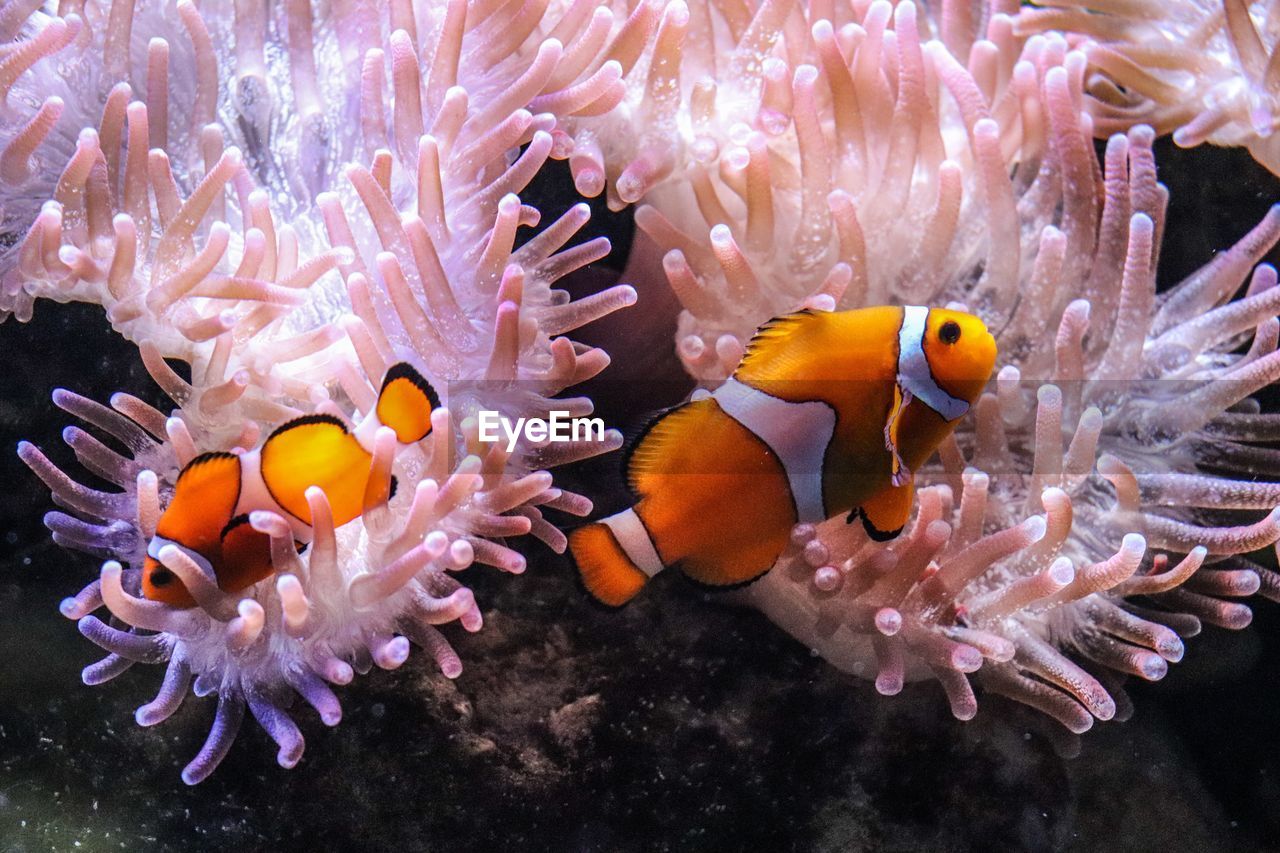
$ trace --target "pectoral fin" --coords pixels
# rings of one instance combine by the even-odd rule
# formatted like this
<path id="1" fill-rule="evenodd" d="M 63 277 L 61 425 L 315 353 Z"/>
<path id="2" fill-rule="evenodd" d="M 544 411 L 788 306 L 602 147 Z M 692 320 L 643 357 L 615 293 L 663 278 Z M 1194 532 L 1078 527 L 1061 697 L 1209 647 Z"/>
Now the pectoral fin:
<path id="1" fill-rule="evenodd" d="M 877 541 L 886 541 L 897 537 L 905 526 L 911 510 L 914 493 L 913 476 L 908 469 L 903 468 L 903 480 L 901 485 L 890 485 L 865 502 L 850 514 L 850 522 L 855 515 L 861 516 L 864 527 L 871 538 Z"/>
<path id="2" fill-rule="evenodd" d="M 891 456 L 891 480 L 894 485 L 899 485 L 909 479 L 911 474 L 904 464 L 900 454 L 899 431 L 904 411 L 913 398 L 910 392 L 903 389 L 900 383 L 895 383 L 893 390 L 893 400 L 886 421 L 884 432 L 886 448 Z"/>

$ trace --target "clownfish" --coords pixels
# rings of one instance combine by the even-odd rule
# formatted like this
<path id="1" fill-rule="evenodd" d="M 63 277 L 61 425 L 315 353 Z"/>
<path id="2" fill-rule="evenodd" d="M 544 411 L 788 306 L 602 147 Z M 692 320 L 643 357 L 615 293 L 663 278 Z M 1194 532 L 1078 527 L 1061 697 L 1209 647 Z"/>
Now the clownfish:
<path id="1" fill-rule="evenodd" d="M 913 473 L 951 432 L 981 394 L 994 368 L 997 349 L 994 339 L 979 318 L 956 310 L 886 306 L 838 312 L 801 312 L 774 319 L 758 330 L 735 374 L 711 394 L 666 411 L 641 433 L 624 460 L 624 474 L 636 501 L 631 508 L 573 531 L 569 546 L 586 590 L 598 601 L 613 608 L 625 604 L 657 573 L 673 565 L 698 584 L 723 588 L 755 581 L 777 562 L 796 523 L 816 523 L 847 512 L 849 524 L 860 517 L 868 535 L 883 542 L 899 535 L 909 517 L 913 498 Z"/>
<path id="2" fill-rule="evenodd" d="M 143 597 L 183 608 L 197 604 L 183 582 L 158 559 L 163 548 L 174 545 L 193 560 L 225 592 L 240 591 L 274 573 L 269 536 L 248 524 L 251 511 L 272 510 L 290 521 L 300 550 L 310 539 L 311 513 L 304 493 L 314 485 L 326 492 L 336 528 L 361 515 L 371 467 L 374 436 L 382 425 L 392 428 L 401 446 L 419 442 L 431 432 L 431 412 L 441 404 L 434 388 L 408 363 L 393 364 L 384 377 L 375 407 L 352 432 L 339 418 L 324 414 L 303 415 L 278 427 L 259 448 L 247 453 L 210 452 L 195 457 L 179 472 L 172 499 L 157 522 L 155 535 L 149 541 L 142 574 Z"/>

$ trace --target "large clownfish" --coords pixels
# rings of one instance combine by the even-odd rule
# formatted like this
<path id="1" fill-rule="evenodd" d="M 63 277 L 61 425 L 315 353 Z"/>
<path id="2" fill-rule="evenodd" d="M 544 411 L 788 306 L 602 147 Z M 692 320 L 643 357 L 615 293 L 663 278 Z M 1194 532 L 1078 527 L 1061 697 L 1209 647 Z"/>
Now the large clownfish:
<path id="1" fill-rule="evenodd" d="M 996 342 L 978 317 L 954 310 L 886 306 L 839 312 L 801 312 L 776 319 L 759 329 L 734 375 L 712 394 L 670 410 L 654 421 L 632 446 L 623 468 L 637 502 L 629 509 L 575 530 L 569 545 L 587 591 L 606 606 L 620 606 L 636 595 L 648 580 L 667 566 L 677 566 L 695 582 L 719 588 L 747 583 L 765 574 L 780 556 L 796 523 L 817 522 L 848 512 L 876 540 L 894 539 L 906 524 L 913 500 L 913 474 L 945 439 L 981 393 L 993 372 Z"/>
<path id="2" fill-rule="evenodd" d="M 208 452 L 191 460 L 179 474 L 172 499 L 158 521 L 155 535 L 149 542 L 142 574 L 142 591 L 146 598 L 186 608 L 196 603 L 186 585 L 158 559 L 166 546 L 175 546 L 194 561 L 225 592 L 238 592 L 274 573 L 269 536 L 249 525 L 249 512 L 271 509 L 289 520 L 300 546 L 310 539 L 311 514 L 304 492 L 316 485 L 328 496 L 335 527 L 345 524 L 361 514 L 370 473 L 374 435 L 382 425 L 392 428 L 400 445 L 416 443 L 431 433 L 431 412 L 441 404 L 433 387 L 411 365 L 401 362 L 386 371 L 375 407 L 352 432 L 338 418 L 323 414 L 306 415 L 278 427 L 258 449 L 244 454 Z"/>

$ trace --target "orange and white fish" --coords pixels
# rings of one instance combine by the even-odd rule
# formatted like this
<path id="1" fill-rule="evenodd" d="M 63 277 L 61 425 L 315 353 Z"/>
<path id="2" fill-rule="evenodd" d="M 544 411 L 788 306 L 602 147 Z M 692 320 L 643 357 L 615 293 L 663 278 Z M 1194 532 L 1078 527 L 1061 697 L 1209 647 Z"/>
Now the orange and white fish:
<path id="1" fill-rule="evenodd" d="M 158 521 L 155 534 L 149 542 L 142 575 L 142 591 L 146 598 L 188 608 L 196 603 L 186 585 L 158 559 L 166 546 L 175 546 L 198 565 L 225 592 L 237 592 L 273 574 L 269 536 L 248 524 L 251 511 L 272 510 L 290 521 L 299 545 L 310 541 L 311 514 L 304 492 L 316 485 L 327 495 L 336 527 L 361 515 L 371 470 L 373 440 L 380 426 L 393 428 L 400 446 L 423 440 L 431 432 L 431 412 L 441 404 L 436 391 L 411 365 L 401 362 L 387 370 L 375 407 L 352 432 L 338 418 L 323 414 L 304 415 L 277 428 L 257 450 L 240 454 L 213 452 L 194 457 L 179 474 L 172 499 Z"/>
<path id="2" fill-rule="evenodd" d="M 882 541 L 895 537 L 904 527 L 913 502 L 913 474 L 944 440 L 982 392 L 996 363 L 996 342 L 978 317 L 954 310 L 886 306 L 832 313 L 802 312 L 775 319 L 759 330 L 735 374 L 712 394 L 670 410 L 652 423 L 633 445 L 623 467 L 636 501 L 634 507 L 573 531 L 569 545 L 587 591 L 605 605 L 620 606 L 635 596 L 649 579 L 668 566 L 678 566 L 693 581 L 720 588 L 758 579 L 778 560 L 796 523 L 819 522 L 848 511 L 850 523 L 859 515 L 869 535 Z"/>

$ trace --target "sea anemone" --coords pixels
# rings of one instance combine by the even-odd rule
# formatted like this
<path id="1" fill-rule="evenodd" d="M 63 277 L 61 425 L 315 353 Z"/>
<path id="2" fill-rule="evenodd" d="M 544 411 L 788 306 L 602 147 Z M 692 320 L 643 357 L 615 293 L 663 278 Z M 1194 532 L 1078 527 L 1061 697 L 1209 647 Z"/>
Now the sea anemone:
<path id="1" fill-rule="evenodd" d="M 1049 255 L 1077 264 L 1094 250 L 1099 181 L 1089 138 L 1093 129 L 1077 107 L 1083 59 L 1059 36 L 1018 39 L 1003 4 L 971 8 L 948 3 L 940 20 L 931 20 L 914 4 L 877 1 L 843 4 L 763 3 L 751 11 L 736 5 L 732 15 L 712 3 L 687 12 L 681 2 L 668 7 L 647 57 L 628 78 L 628 96 L 618 108 L 601 117 L 571 117 L 564 123 L 579 147 L 601 154 L 603 167 L 575 172 L 579 191 L 590 193 L 607 176 L 619 201 L 641 200 L 635 222 L 645 237 L 627 273 L 637 281 L 663 275 L 683 303 L 676 348 L 691 375 L 713 386 L 731 373 L 761 322 L 801 306 L 842 308 L 887 302 L 933 304 L 962 299 L 999 328 L 1016 304 L 1043 237 Z M 1063 288 L 1053 298 L 1069 301 Z"/>
<path id="2" fill-rule="evenodd" d="M 395 3 L 373 30 L 362 25 L 363 4 L 352 4 L 315 27 L 306 7 L 202 9 L 184 0 L 170 17 L 163 4 L 89 4 L 59 18 L 12 3 L 5 11 L 6 38 L 22 31 L 5 60 L 5 111 L 12 117 L 34 107 L 28 122 L 6 121 L 0 140 L 5 166 L 6 230 L 26 236 L 5 251 L 1 308 L 25 320 L 37 297 L 98 302 L 118 331 L 140 344 L 144 364 L 179 408 L 169 417 L 128 395 L 113 396 L 110 408 L 61 390 L 54 402 L 128 448 L 124 456 L 79 427 L 63 434 L 85 468 L 123 490 L 109 493 L 75 483 L 29 443 L 18 450 L 64 508 L 45 518 L 57 542 L 106 559 L 100 578 L 61 607 L 109 656 L 83 673 L 86 683 L 101 683 L 139 662 L 169 663 L 161 693 L 137 713 L 139 724 L 154 725 L 174 712 L 194 677 L 196 693 L 218 693 L 218 711 L 207 743 L 182 776 L 190 784 L 207 777 L 231 744 L 246 706 L 280 746 L 281 765 L 298 762 L 303 739 L 285 710 L 295 692 L 334 725 L 341 713 L 327 682 L 344 685 L 356 671 L 403 664 L 412 640 L 426 648 L 449 678 L 462 666 L 436 625 L 456 621 L 473 632 L 483 623 L 472 594 L 450 576 L 476 562 L 522 572 L 526 559 L 500 540 L 529 533 L 563 551 L 564 535 L 542 516 L 545 509 L 585 515 L 591 501 L 553 486 L 548 468 L 618 447 L 616 431 L 595 442 L 500 447 L 478 441 L 474 414 L 485 406 L 515 417 L 591 411 L 588 399 L 552 399 L 609 364 L 602 350 L 575 345 L 562 334 L 635 300 L 634 290 L 622 285 L 573 303 L 553 284 L 609 251 L 603 238 L 564 248 L 590 215 L 580 204 L 516 250 L 516 230 L 541 218 L 516 196 L 552 153 L 552 117 L 523 108 L 532 97 L 559 92 L 548 79 L 561 47 L 549 39 L 528 67 L 492 51 L 494 32 L 508 27 L 507 13 L 461 20 L 467 4 L 456 2 L 421 21 L 441 36 L 433 57 L 425 63 L 413 10 Z M 286 520 L 267 511 L 251 514 L 253 527 L 271 536 L 277 577 L 240 595 L 224 594 L 176 556 L 171 566 L 200 604 L 187 611 L 139 598 L 138 566 L 180 469 L 200 451 L 252 449 L 266 429 L 307 412 L 326 412 L 350 422 L 374 405 L 377 384 L 390 364 L 407 356 L 421 363 L 444 397 L 429 440 L 400 457 L 381 439 L 372 464 L 378 495 L 387 495 L 393 470 L 405 488 L 391 501 L 369 500 L 360 522 L 334 531 L 324 492 L 308 492 L 316 540 L 299 558 Z M 287 51 L 263 50 L 266 36 L 287 36 Z M 192 380 L 185 381 L 164 358 L 188 361 Z M 105 604 L 114 619 L 110 625 L 91 614 Z"/>
<path id="3" fill-rule="evenodd" d="M 1280 208 L 1211 264 L 1157 298 L 1154 280 L 1168 193 L 1156 179 L 1150 126 L 1112 135 L 1100 170 L 1090 141 L 1097 128 L 1081 107 L 1088 55 L 1056 32 L 1020 37 L 1008 10 L 949 4 L 931 21 L 912 4 L 877 1 L 835 7 L 766 2 L 739 19 L 715 5 L 694 13 L 714 39 L 679 38 L 689 19 L 680 3 L 660 20 L 646 81 L 635 80 L 618 111 L 565 123 L 588 141 L 602 138 L 603 168 L 622 202 L 644 195 L 635 220 L 657 250 L 634 254 L 627 273 L 638 282 L 664 274 L 683 305 L 675 346 L 688 372 L 711 388 L 735 369 L 755 328 L 771 317 L 801 307 L 825 310 L 883 303 L 964 304 L 985 318 L 999 341 L 1002 366 L 996 388 L 922 477 L 915 524 L 894 546 L 881 546 L 841 519 L 795 529 L 792 549 L 764 579 L 737 594 L 843 670 L 874 677 L 882 693 L 897 693 L 905 678 L 936 676 L 960 719 L 977 713 L 969 672 L 984 686 L 1046 712 L 1077 733 L 1117 712 L 1117 673 L 1157 680 L 1203 621 L 1233 629 L 1249 624 L 1250 610 L 1236 598 L 1280 595 L 1280 577 L 1240 556 L 1280 540 L 1280 468 L 1271 452 L 1249 444 L 1275 439 L 1273 419 L 1247 397 L 1278 378 L 1275 269 L 1258 266 L 1244 299 L 1231 300 L 1250 270 L 1280 238 Z M 1268 513 L 1252 524 L 1226 523 L 1243 509 Z"/>
<path id="4" fill-rule="evenodd" d="M 1055 32 L 1021 36 L 1015 3 L 814 2 L 435 2 L 336 0 L 314 18 L 309 2 L 251 3 L 69 3 L 55 16 L 13 0 L 0 13 L 0 224 L 18 239 L 0 249 L 0 312 L 28 318 L 36 298 L 98 302 L 178 407 L 170 416 L 122 394 L 105 406 L 59 390 L 55 403 L 125 445 L 127 457 L 78 427 L 65 434 L 82 465 L 123 491 L 103 492 L 73 482 L 29 444 L 19 450 L 63 508 L 46 519 L 56 541 L 106 559 L 100 578 L 61 607 L 109 657 L 84 672 L 96 684 L 139 662 L 169 662 L 161 694 L 137 713 L 143 725 L 168 717 L 188 689 L 219 695 L 214 730 L 183 778 L 200 781 L 226 752 L 247 707 L 279 744 L 281 765 L 297 763 L 303 740 L 286 709 L 296 693 L 334 724 L 340 712 L 330 687 L 373 665 L 397 667 L 415 640 L 453 677 L 461 665 L 436 624 L 481 627 L 474 596 L 450 574 L 477 561 L 520 572 L 526 559 L 497 540 L 530 532 L 558 551 L 565 539 L 542 510 L 588 514 L 591 501 L 555 486 L 546 469 L 618 447 L 621 437 L 574 445 L 520 443 L 512 453 L 478 441 L 475 413 L 491 406 L 512 417 L 592 410 L 590 400 L 555 398 L 605 368 L 609 357 L 562 335 L 637 299 L 625 285 L 573 302 L 552 284 L 609 251 L 602 238 L 564 248 L 589 218 L 580 204 L 517 249 L 516 232 L 541 220 L 517 195 L 550 158 L 566 159 L 577 191 L 635 211 L 642 236 L 627 273 L 647 290 L 668 282 L 683 305 L 675 348 L 692 377 L 712 388 L 732 373 L 756 327 L 776 314 L 886 303 L 965 304 L 997 333 L 1004 369 L 973 417 L 921 475 L 914 526 L 894 545 L 873 544 L 840 519 L 798 529 L 778 568 L 738 595 L 841 668 L 871 676 L 887 694 L 918 674 L 936 676 L 962 719 L 977 711 L 968 675 L 1081 731 L 1123 705 L 1113 674 L 1158 678 L 1202 621 L 1242 628 L 1249 608 L 1229 599 L 1277 589 L 1277 577 L 1239 556 L 1280 539 L 1280 463 L 1260 443 L 1280 439 L 1274 416 L 1259 414 L 1248 397 L 1278 376 L 1275 270 L 1259 265 L 1242 300 L 1231 297 L 1280 233 L 1280 212 L 1179 287 L 1157 298 L 1154 281 L 1168 193 L 1156 180 L 1148 126 L 1112 135 L 1100 169 L 1091 142 L 1100 125 L 1085 110 L 1088 49 Z M 371 408 L 382 371 L 405 356 L 420 363 L 445 396 L 431 440 L 396 459 L 385 441 L 374 454 L 375 496 L 386 495 L 393 471 L 403 486 L 392 500 L 370 499 L 360 520 L 334 530 L 322 491 L 308 493 L 317 539 L 300 557 L 280 516 L 258 511 L 250 523 L 272 537 L 277 577 L 230 597 L 172 558 L 200 605 L 186 611 L 138 598 L 137 564 L 181 466 L 200 451 L 254 448 L 264 431 L 302 413 L 325 412 L 350 422 Z M 1243 526 L 1222 513 L 1270 511 Z M 189 362 L 189 382 L 164 359 Z"/>
<path id="5" fill-rule="evenodd" d="M 1105 136 L 1141 123 L 1153 126 L 1160 135 L 1171 133 L 1178 146 L 1191 147 L 1205 142 L 1226 146 L 1243 146 L 1270 171 L 1280 173 L 1280 141 L 1274 133 L 1280 126 L 1280 62 L 1276 53 L 1280 24 L 1274 4 L 1229 0 L 1175 0 L 1171 2 L 1109 2 L 1059 3 L 1052 0 L 1037 0 L 1038 8 L 1026 8 L 1018 14 L 1016 31 L 1023 35 L 1053 30 L 1064 34 L 1081 48 L 1089 63 L 1085 87 L 1088 108 L 1099 134 Z"/>

